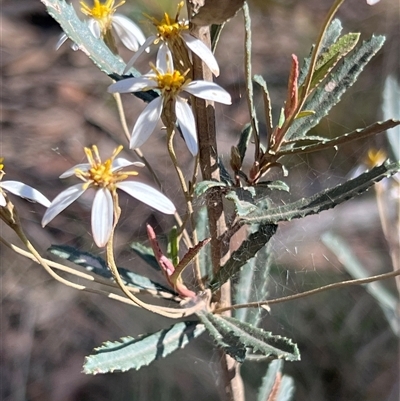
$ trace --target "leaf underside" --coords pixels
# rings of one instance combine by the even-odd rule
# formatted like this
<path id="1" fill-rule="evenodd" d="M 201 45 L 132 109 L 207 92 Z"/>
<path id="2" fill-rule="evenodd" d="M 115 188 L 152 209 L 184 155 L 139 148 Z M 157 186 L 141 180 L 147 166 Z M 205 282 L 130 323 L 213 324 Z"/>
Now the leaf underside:
<path id="1" fill-rule="evenodd" d="M 341 203 L 367 191 L 374 183 L 379 181 L 396 173 L 400 170 L 400 163 L 391 163 L 388 159 L 385 163 L 370 170 L 353 179 L 349 180 L 344 183 L 329 189 L 320 192 L 315 195 L 308 198 L 303 198 L 299 200 L 285 205 L 266 209 L 260 208 L 255 212 L 241 218 L 241 221 L 246 224 L 259 223 L 266 223 L 275 224 L 281 221 L 289 221 L 296 218 L 302 218 L 308 215 L 316 214 L 322 211 L 330 209 Z"/>
<path id="2" fill-rule="evenodd" d="M 106 279 L 112 280 L 113 276 L 107 266 L 106 262 L 101 258 L 87 252 L 83 252 L 69 246 L 52 245 L 48 250 L 51 253 L 63 259 L 71 261 L 71 262 L 84 268 L 89 271 Z M 137 292 L 147 293 L 169 299 L 178 296 L 173 290 L 166 287 L 143 276 L 123 268 L 117 268 L 125 285 L 132 288 L 136 288 Z"/>
<path id="3" fill-rule="evenodd" d="M 218 289 L 228 280 L 237 274 L 249 259 L 253 258 L 265 245 L 275 233 L 277 229 L 277 224 L 261 224 L 257 231 L 250 234 L 247 239 L 243 241 L 239 248 L 233 252 L 230 258 L 219 270 L 210 284 L 210 288 L 214 291 Z"/>
<path id="4" fill-rule="evenodd" d="M 90 30 L 86 21 L 81 21 L 78 17 L 72 4 L 64 0 L 41 0 L 46 7 L 48 12 L 60 25 L 63 30 L 67 35 L 78 47 L 82 51 L 91 59 L 100 70 L 109 75 L 115 80 L 123 79 L 122 74 L 126 66 L 125 62 L 119 57 L 113 54 L 106 45 L 103 40 L 95 37 Z M 134 95 L 145 101 L 149 102 L 159 95 L 154 91 L 147 91 L 145 92 L 135 92 Z M 136 69 L 132 68 L 129 71 L 131 75 L 137 77 L 141 75 Z"/>
<path id="5" fill-rule="evenodd" d="M 117 342 L 106 342 L 100 347 L 95 349 L 96 353 L 85 358 L 85 362 L 83 368 L 84 373 L 93 375 L 117 371 L 127 371 L 131 369 L 137 370 L 144 366 L 148 365 L 154 361 L 165 357 L 175 351 L 186 346 L 189 342 L 203 333 L 205 329 L 203 325 L 198 322 L 179 322 L 170 327 L 151 334 L 143 335 L 136 338 L 126 337 Z"/>
<path id="6" fill-rule="evenodd" d="M 281 359 L 293 361 L 301 360 L 298 348 L 290 339 L 276 335 L 253 326 L 247 323 L 241 322 L 237 319 L 225 316 L 217 315 L 203 311 L 197 314 L 209 333 L 215 341 L 217 346 L 221 348 L 228 354 L 240 363 L 244 362 L 246 357 L 247 349 L 251 349 L 253 353 L 274 359 Z"/>
<path id="7" fill-rule="evenodd" d="M 341 62 L 334 71 L 330 73 L 323 83 L 316 89 L 306 101 L 302 110 L 311 110 L 315 112 L 314 114 L 294 121 L 284 139 L 290 141 L 304 137 L 313 127 L 317 125 L 324 116 L 326 116 L 333 106 L 339 102 L 342 96 L 354 83 L 367 64 L 383 45 L 385 38 L 382 36 L 374 36 L 369 40 L 364 42 Z"/>

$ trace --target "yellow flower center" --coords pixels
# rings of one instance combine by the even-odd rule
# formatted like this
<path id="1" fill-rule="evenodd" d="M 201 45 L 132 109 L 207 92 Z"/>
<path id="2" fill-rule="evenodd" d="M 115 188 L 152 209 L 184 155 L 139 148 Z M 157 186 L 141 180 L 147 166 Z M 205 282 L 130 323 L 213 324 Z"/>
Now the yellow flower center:
<path id="1" fill-rule="evenodd" d="M 383 163 L 386 159 L 387 158 L 387 154 L 382 150 L 377 150 L 373 148 L 368 151 L 368 152 L 366 157 L 364 161 L 368 168 L 372 168 Z"/>
<path id="2" fill-rule="evenodd" d="M 179 20 L 179 16 L 180 12 L 184 5 L 183 1 L 178 4 L 177 11 L 175 19 L 171 18 L 167 13 L 164 13 L 164 18 L 158 21 L 156 18 L 146 15 L 152 22 L 156 28 L 158 33 L 159 38 L 165 41 L 172 41 L 180 36 L 181 31 L 189 29 L 189 27 L 186 21 Z"/>
<path id="3" fill-rule="evenodd" d="M 163 92 L 167 92 L 173 96 L 179 93 L 186 80 L 185 75 L 176 70 L 171 73 L 166 73 L 162 74 L 157 71 L 156 80 L 158 84 L 158 88 Z"/>
<path id="4" fill-rule="evenodd" d="M 99 2 L 101 0 L 93 0 L 93 7 L 88 6 L 84 1 L 80 1 L 81 9 L 82 13 L 98 21 L 101 26 L 104 30 L 109 28 L 111 23 L 111 19 L 113 15 L 118 7 L 125 3 L 125 0 L 121 0 L 117 5 L 114 6 L 115 0 L 106 0 L 104 4 Z"/>
<path id="5" fill-rule="evenodd" d="M 91 149 L 87 148 L 84 149 L 89 163 L 91 167 L 87 172 L 76 168 L 75 174 L 76 176 L 86 182 L 85 187 L 93 186 L 107 188 L 111 191 L 114 192 L 116 188 L 115 185 L 117 182 L 125 180 L 129 176 L 135 175 L 139 174 L 135 171 L 125 172 L 113 171 L 113 162 L 116 156 L 120 153 L 123 148 L 122 145 L 115 149 L 111 157 L 103 162 L 102 162 L 96 145 L 93 145 Z"/>
<path id="6" fill-rule="evenodd" d="M 4 168 L 4 157 L 0 157 L 0 170 L 1 172 Z"/>

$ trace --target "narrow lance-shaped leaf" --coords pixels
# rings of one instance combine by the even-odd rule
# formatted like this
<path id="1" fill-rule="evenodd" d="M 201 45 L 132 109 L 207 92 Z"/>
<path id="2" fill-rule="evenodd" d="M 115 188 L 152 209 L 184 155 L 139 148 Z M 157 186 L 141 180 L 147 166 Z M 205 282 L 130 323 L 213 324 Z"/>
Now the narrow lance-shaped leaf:
<path id="1" fill-rule="evenodd" d="M 237 146 L 237 150 L 238 150 L 241 162 L 243 162 L 244 157 L 245 157 L 248 145 L 249 145 L 252 134 L 252 128 L 251 124 L 247 124 L 242 131 L 240 135 L 239 141 Z"/>
<path id="2" fill-rule="evenodd" d="M 174 283 L 174 280 L 178 280 L 180 277 L 183 271 L 191 261 L 195 258 L 202 248 L 208 244 L 211 240 L 211 238 L 204 238 L 206 239 L 200 241 L 193 247 L 188 249 L 188 250 L 180 262 L 176 267 L 175 270 L 171 276 L 171 279 Z"/>
<path id="3" fill-rule="evenodd" d="M 285 120 L 286 119 L 291 116 L 298 105 L 298 81 L 299 69 L 298 60 L 297 56 L 293 54 L 292 57 L 292 63 L 289 77 L 288 86 L 287 96 L 284 111 Z"/>
<path id="4" fill-rule="evenodd" d="M 339 19 L 334 19 L 328 28 L 323 39 L 321 49 L 319 54 L 325 53 L 331 45 L 335 43 L 339 37 L 342 31 L 342 25 Z M 299 74 L 299 85 L 303 84 L 309 68 L 311 60 L 311 57 L 307 57 L 304 61 Z"/>
<path id="5" fill-rule="evenodd" d="M 102 39 L 96 38 L 89 29 L 87 22 L 80 20 L 76 14 L 74 7 L 69 3 L 63 0 L 41 0 L 46 7 L 49 14 L 59 23 L 61 27 L 68 36 L 83 52 L 89 56 L 92 60 L 101 70 L 107 74 L 116 73 L 122 73 L 125 67 L 125 64 L 120 57 L 114 55 L 105 44 Z M 140 75 L 136 70 L 135 77 Z"/>
<path id="6" fill-rule="evenodd" d="M 313 136 L 306 136 L 285 142 L 281 149 L 277 153 L 277 155 L 281 156 L 289 154 L 302 153 L 308 153 L 318 151 L 354 141 L 355 140 L 364 139 L 370 136 L 383 132 L 400 125 L 400 121 L 391 119 L 383 122 L 376 122 L 364 128 L 357 129 L 349 133 L 346 133 L 335 138 L 331 139 Z M 317 141 L 318 143 L 302 146 L 297 145 L 304 141 Z"/>
<path id="7" fill-rule="evenodd" d="M 243 304 L 265 300 L 267 298 L 270 274 L 271 256 L 271 248 L 270 243 L 268 243 L 258 251 L 255 257 L 249 260 L 241 269 L 238 281 L 234 288 L 234 299 L 236 304 Z M 259 324 L 263 308 L 242 308 L 234 311 L 234 317 L 240 320 L 240 321 L 249 323 L 256 327 Z"/>
<path id="8" fill-rule="evenodd" d="M 244 240 L 238 249 L 232 253 L 228 261 L 219 270 L 210 284 L 211 289 L 215 291 L 221 287 L 225 282 L 238 273 L 243 265 L 250 259 L 254 257 L 257 253 L 270 239 L 275 233 L 277 229 L 277 225 L 271 224 L 261 224 L 256 232 L 250 234 L 246 240 Z"/>
<path id="9" fill-rule="evenodd" d="M 267 139 L 269 138 L 273 130 L 272 113 L 271 101 L 268 89 L 267 90 L 267 85 L 264 79 L 259 75 L 255 75 L 253 79 L 255 83 L 259 85 L 261 87 L 263 96 L 264 108 L 264 114 L 266 119 L 267 135 Z"/>
<path id="10" fill-rule="evenodd" d="M 251 349 L 254 354 L 258 354 L 267 357 L 295 361 L 300 360 L 300 356 L 298 348 L 290 339 L 276 335 L 255 327 L 250 324 L 241 322 L 237 319 L 205 312 L 200 312 L 199 317 L 204 324 L 206 329 L 216 341 L 217 345 L 240 363 L 244 362 L 246 355 L 246 350 Z"/>
<path id="11" fill-rule="evenodd" d="M 168 248 L 168 256 L 171 260 L 174 266 L 176 266 L 179 262 L 179 248 L 178 231 L 176 226 L 174 226 L 170 231 L 169 235 Z"/>
<path id="12" fill-rule="evenodd" d="M 113 277 L 105 261 L 101 258 L 87 252 L 83 252 L 69 246 L 52 245 L 48 250 L 53 254 L 63 259 L 68 260 L 84 268 L 89 271 L 106 279 L 112 280 Z M 123 268 L 117 268 L 126 286 L 134 289 L 138 292 L 147 293 L 165 298 L 173 298 L 177 297 L 177 293 L 171 289 L 166 287 L 143 276 Z"/>
<path id="13" fill-rule="evenodd" d="M 197 212 L 196 219 L 196 228 L 197 234 L 199 239 L 204 239 L 209 237 L 208 212 L 207 207 L 203 207 Z M 208 247 L 201 249 L 199 253 L 199 263 L 202 277 L 207 278 L 211 280 L 213 273 L 212 263 L 211 261 L 211 257 Z"/>
<path id="14" fill-rule="evenodd" d="M 199 2 L 190 2 L 192 5 L 192 14 L 190 19 L 193 24 L 200 26 L 215 25 L 219 25 L 224 23 L 235 15 L 239 9 L 243 6 L 244 0 L 218 0 L 217 2 L 212 0 L 206 0 Z"/>
<path id="15" fill-rule="evenodd" d="M 310 86 L 310 91 L 314 88 L 323 80 L 345 55 L 349 53 L 357 45 L 360 35 L 359 33 L 350 33 L 338 39 L 326 52 L 321 54 L 317 62 Z"/>
<path id="16" fill-rule="evenodd" d="M 273 207 L 266 209 L 261 208 L 257 211 L 241 218 L 241 221 L 246 224 L 261 223 L 271 223 L 275 224 L 281 221 L 288 221 L 296 218 L 300 218 L 326 210 L 330 209 L 341 203 L 354 197 L 366 191 L 375 183 L 400 171 L 400 163 L 391 163 L 388 159 L 386 162 L 357 177 L 335 187 L 320 192 L 315 195 L 308 198 L 303 198 L 295 202 L 290 203 L 283 206 Z"/>
<path id="17" fill-rule="evenodd" d="M 252 200 L 251 202 L 238 197 L 238 191 L 231 191 L 226 195 L 226 199 L 227 199 L 234 202 L 236 214 L 239 216 L 245 216 L 252 212 L 256 210 L 258 208 L 257 207 Z M 243 188 L 238 188 L 239 191 Z"/>
<path id="18" fill-rule="evenodd" d="M 209 189 L 214 188 L 222 188 L 227 186 L 226 184 L 218 181 L 204 180 L 206 181 L 202 181 L 197 184 L 195 190 L 195 194 L 196 196 L 200 196 L 206 193 Z"/>
<path id="19" fill-rule="evenodd" d="M 64 0 L 41 0 L 46 7 L 48 12 L 60 25 L 63 30 L 68 36 L 78 47 L 82 51 L 97 65 L 100 70 L 113 77 L 113 79 L 118 80 L 122 78 L 119 74 L 122 74 L 126 65 L 121 58 L 113 54 L 102 39 L 95 37 L 90 30 L 86 21 L 81 21 L 76 14 L 73 5 Z M 137 92 L 135 95 L 145 101 L 149 102 L 159 95 L 153 91 Z M 130 72 L 133 76 L 137 77 L 141 75 L 137 70 L 131 67 Z"/>
<path id="20" fill-rule="evenodd" d="M 273 360 L 269 365 L 266 375 L 264 377 L 258 393 L 257 401 L 291 401 L 294 394 L 294 382 L 292 378 L 288 376 L 282 374 L 284 362 L 283 360 Z"/>
<path id="21" fill-rule="evenodd" d="M 179 322 L 167 329 L 164 329 L 152 334 L 143 335 L 136 338 L 128 337 L 122 338 L 120 342 L 106 342 L 100 347 L 95 349 L 96 353 L 85 358 L 85 362 L 83 368 L 83 373 L 96 375 L 95 374 L 112 372 L 117 371 L 126 371 L 132 369 L 137 370 L 144 366 L 148 365 L 154 361 L 165 357 L 175 351 L 186 346 L 189 342 L 203 333 L 205 329 L 203 325 L 198 322 Z"/>
<path id="22" fill-rule="evenodd" d="M 226 333 L 224 336 L 211 320 L 213 317 L 212 313 L 205 312 L 199 312 L 198 315 L 205 328 L 214 341 L 216 346 L 232 357 L 236 360 L 240 362 L 244 362 L 246 354 L 246 347 L 242 343 L 238 337 L 232 332 Z"/>
<path id="23" fill-rule="evenodd" d="M 291 140 L 305 136 L 310 129 L 317 125 L 322 118 L 327 115 L 331 108 L 339 102 L 342 96 L 354 83 L 360 74 L 371 59 L 382 46 L 385 39 L 383 36 L 373 36 L 370 40 L 364 41 L 362 45 L 344 58 L 343 62 L 327 77 L 323 84 L 318 87 L 307 100 L 302 108 L 305 110 L 314 110 L 315 114 L 294 121 L 287 133 L 285 137 L 286 140 Z"/>

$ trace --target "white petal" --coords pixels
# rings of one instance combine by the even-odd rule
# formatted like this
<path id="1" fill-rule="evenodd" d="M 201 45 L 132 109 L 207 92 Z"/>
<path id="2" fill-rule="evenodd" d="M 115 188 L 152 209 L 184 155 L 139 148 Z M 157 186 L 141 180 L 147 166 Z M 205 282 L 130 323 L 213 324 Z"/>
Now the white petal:
<path id="1" fill-rule="evenodd" d="M 96 38 L 100 38 L 101 36 L 101 30 L 98 22 L 95 20 L 91 18 L 88 21 L 88 27 L 89 29 Z"/>
<path id="2" fill-rule="evenodd" d="M 166 214 L 174 214 L 176 210 L 175 206 L 173 204 L 167 197 L 157 190 L 145 184 L 133 181 L 123 181 L 116 184 L 118 188 L 124 191 L 133 197 L 157 210 Z"/>
<path id="3" fill-rule="evenodd" d="M 25 198 L 39 203 L 46 207 L 49 207 L 51 202 L 43 195 L 35 189 L 27 185 L 20 182 L 14 181 L 5 181 L 0 183 L 0 186 L 7 191 L 22 198 Z"/>
<path id="4" fill-rule="evenodd" d="M 214 55 L 210 49 L 201 41 L 190 34 L 183 32 L 181 36 L 188 48 L 200 58 L 209 68 L 213 74 L 217 77 L 219 74 L 219 67 Z"/>
<path id="5" fill-rule="evenodd" d="M 168 47 L 165 43 L 162 43 L 159 48 L 158 53 L 157 51 L 156 65 L 157 69 L 164 73 L 172 72 L 174 69 L 172 54 Z"/>
<path id="6" fill-rule="evenodd" d="M 85 172 L 89 170 L 90 168 L 90 164 L 88 163 L 81 163 L 83 164 L 78 164 L 65 171 L 65 172 L 58 177 L 61 179 L 62 179 L 75 175 L 75 170 L 77 169 L 81 170 Z"/>
<path id="7" fill-rule="evenodd" d="M 153 44 L 157 37 L 153 35 L 146 39 L 146 40 L 143 45 L 139 48 L 135 54 L 128 62 L 125 68 L 123 73 L 126 74 L 128 71 L 134 64 L 137 60 L 140 55 L 146 50 L 147 52 L 148 47 L 152 44 Z"/>
<path id="8" fill-rule="evenodd" d="M 113 172 L 128 166 L 144 167 L 144 163 L 140 162 L 132 162 L 126 159 L 122 158 L 118 158 L 114 160 L 112 164 L 112 170 Z"/>
<path id="9" fill-rule="evenodd" d="M 128 49 L 133 51 L 137 51 L 140 45 L 144 43 L 146 39 L 141 29 L 131 20 L 123 15 L 119 14 L 115 14 L 112 18 L 112 25 L 121 41 Z"/>
<path id="10" fill-rule="evenodd" d="M 104 247 L 107 243 L 109 239 L 112 230 L 113 222 L 113 202 L 111 194 L 109 190 L 104 188 L 100 188 L 102 189 L 97 190 L 93 203 L 91 216 L 91 220 L 92 232 L 94 240 L 97 246 Z"/>
<path id="11" fill-rule="evenodd" d="M 369 5 L 373 5 L 377 4 L 380 0 L 367 0 L 367 4 Z"/>
<path id="12" fill-rule="evenodd" d="M 130 141 L 130 148 L 133 149 L 141 146 L 149 137 L 152 134 L 156 127 L 161 115 L 163 107 L 163 101 L 162 97 L 158 97 L 150 102 L 139 116 L 135 125 L 133 129 L 132 134 Z"/>
<path id="13" fill-rule="evenodd" d="M 186 85 L 185 84 L 184 90 L 189 93 L 197 97 L 204 99 L 210 100 L 229 105 L 231 104 L 231 98 L 230 94 L 221 87 L 213 82 L 203 81 L 193 81 Z"/>
<path id="14" fill-rule="evenodd" d="M 198 152 L 198 147 L 196 129 L 196 125 L 193 113 L 191 107 L 187 103 L 187 102 L 177 97 L 175 106 L 175 110 L 178 123 L 181 130 L 187 146 L 192 155 L 196 156 Z"/>
<path id="15" fill-rule="evenodd" d="M 125 93 L 136 92 L 144 90 L 151 88 L 156 88 L 157 84 L 155 80 L 151 78 L 153 75 L 144 75 L 140 77 L 129 78 L 121 80 L 113 84 L 108 87 L 108 93 Z"/>
<path id="16" fill-rule="evenodd" d="M 85 184 L 81 183 L 68 188 L 59 194 L 52 202 L 45 213 L 42 220 L 42 224 L 43 228 L 46 225 L 80 196 L 86 191 L 83 187 Z"/>
<path id="17" fill-rule="evenodd" d="M 0 192 L 0 206 L 2 207 L 6 206 L 6 200 L 3 194 Z"/>

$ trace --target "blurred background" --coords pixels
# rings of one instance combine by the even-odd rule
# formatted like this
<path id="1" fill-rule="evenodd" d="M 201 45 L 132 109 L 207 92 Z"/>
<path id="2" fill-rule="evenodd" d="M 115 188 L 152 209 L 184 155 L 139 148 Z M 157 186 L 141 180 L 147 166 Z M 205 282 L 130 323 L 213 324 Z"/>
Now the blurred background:
<path id="1" fill-rule="evenodd" d="M 67 288 L 52 279 L 37 265 L 13 253 L 0 242 L 1 305 L 0 396 L 3 401 L 81 401 L 218 400 L 218 355 L 206 335 L 169 357 L 139 371 L 93 376 L 81 374 L 84 357 L 103 342 L 154 331 L 169 326 L 171 322 L 109 299 Z M 66 43 L 56 52 L 55 47 L 61 31 L 39 0 L 2 0 L 1 9 L 1 156 L 5 157 L 6 179 L 19 180 L 36 188 L 52 199 L 73 181 L 57 179 L 61 172 L 84 160 L 83 147 L 96 144 L 106 158 L 118 144 L 126 145 L 113 98 L 105 91 L 111 80 L 98 70 L 82 52 L 73 52 Z M 372 295 L 363 287 L 350 287 L 275 306 L 265 316 L 262 328 L 291 338 L 300 346 L 302 362 L 286 363 L 284 371 L 294 379 L 296 390 L 294 401 L 346 401 L 397 401 L 399 397 L 399 345 L 393 323 L 381 308 L 378 295 Z M 374 189 L 366 194 L 320 215 L 280 225 L 272 244 L 273 264 L 270 280 L 270 297 L 282 296 L 353 277 L 334 251 L 326 246 L 328 231 L 341 238 L 369 275 L 387 272 L 393 269 L 388 246 L 382 231 Z M 360 31 L 364 40 L 373 33 L 386 35 L 387 42 L 342 101 L 315 130 L 316 135 L 332 137 L 366 126 L 382 118 L 382 92 L 387 76 L 400 77 L 400 10 L 398 0 L 383 0 L 372 8 L 360 0 L 347 0 L 338 15 L 346 32 Z M 250 0 L 253 29 L 253 73 L 262 75 L 268 83 L 276 116 L 285 98 L 287 80 L 292 52 L 301 59 L 307 55 L 331 2 L 315 0 Z M 230 147 L 237 142 L 240 131 L 249 120 L 245 98 L 243 39 L 243 18 L 239 12 L 224 28 L 216 54 L 222 71 L 217 82 L 232 94 L 233 106 L 217 106 L 219 149 L 223 160 L 228 164 Z M 317 154 L 285 159 L 290 174 L 286 179 L 291 188 L 291 198 L 297 199 L 341 182 L 361 165 L 369 148 L 388 149 L 385 134 Z M 90 231 L 90 197 L 74 203 L 45 229 L 39 226 L 44 208 L 13 197 L 28 235 L 44 256 L 49 257 L 45 250 L 52 244 L 73 246 L 83 251 L 104 254 L 93 243 Z M 149 220 L 161 235 L 173 222 L 143 205 L 121 196 L 122 216 L 117 230 L 117 265 L 158 278 L 129 248 L 134 240 L 147 244 L 144 224 Z M 154 134 L 142 148 L 164 185 L 165 192 L 179 206 L 183 205 L 166 151 L 164 135 Z M 175 16 L 176 2 L 162 0 L 128 1 L 119 11 L 133 18 L 148 36 L 153 31 L 143 12 L 160 18 L 165 10 Z M 268 366 L 265 362 L 246 362 L 242 368 L 248 400 L 256 400 L 256 390 Z M 127 95 L 123 99 L 130 128 L 143 108 L 140 99 Z M 180 164 L 190 167 L 191 158 L 181 140 L 177 140 Z M 20 246 L 14 233 L 1 222 L 0 236 Z M 396 298 L 395 281 L 382 282 L 381 290 Z M 155 54 L 141 57 L 137 67 L 144 74 Z M 139 178 L 154 185 L 144 168 Z M 131 54 L 122 52 L 122 57 L 127 61 Z M 127 149 L 122 156 L 133 158 Z M 262 103 L 259 97 L 257 107 L 262 111 Z"/>

